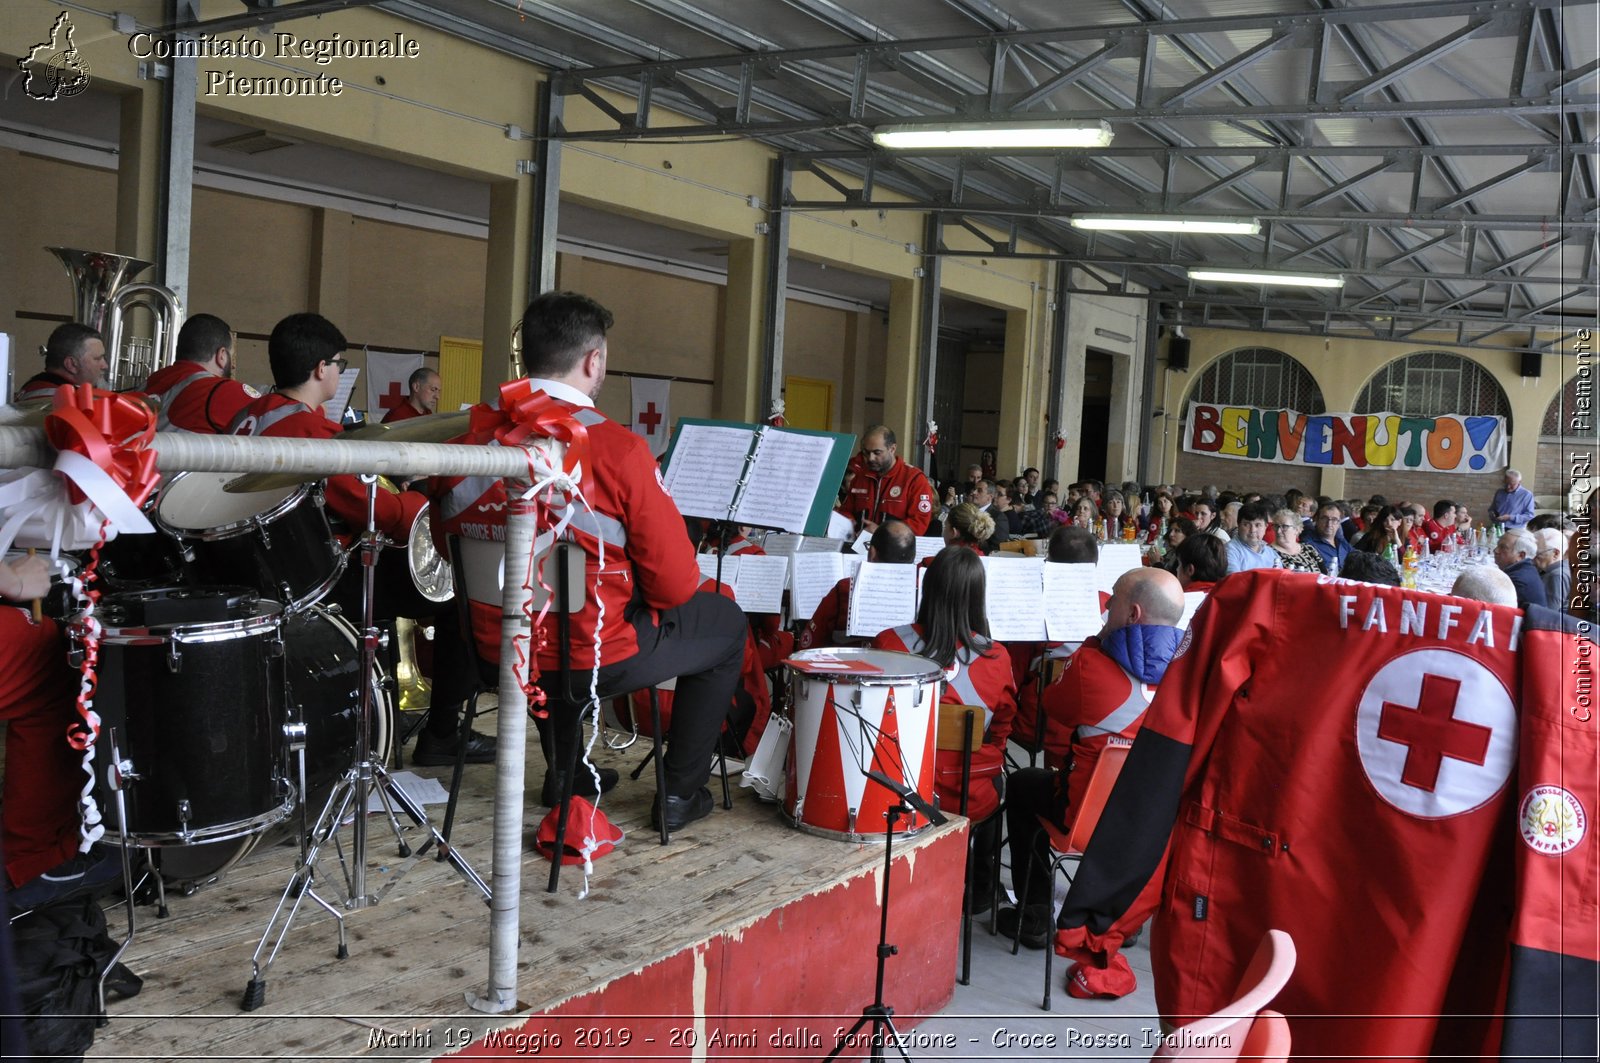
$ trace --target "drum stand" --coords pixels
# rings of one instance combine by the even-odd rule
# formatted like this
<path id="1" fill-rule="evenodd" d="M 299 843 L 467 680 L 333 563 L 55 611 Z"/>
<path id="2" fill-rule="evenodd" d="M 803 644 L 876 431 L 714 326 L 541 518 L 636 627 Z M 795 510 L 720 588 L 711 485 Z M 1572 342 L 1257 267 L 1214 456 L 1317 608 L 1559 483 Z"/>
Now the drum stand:
<path id="1" fill-rule="evenodd" d="M 337 921 L 338 959 L 349 957 L 344 912 L 377 905 L 436 843 L 444 859 L 489 902 L 492 889 L 457 849 L 438 831 L 419 804 L 393 781 L 383 764 L 371 758 L 372 685 L 369 679 L 375 666 L 380 637 L 375 621 L 374 588 L 376 562 L 382 543 L 375 523 L 377 476 L 360 475 L 367 492 L 367 520 L 360 546 L 363 609 L 358 736 L 354 762 L 329 796 L 313 829 L 301 832 L 302 855 L 252 957 L 252 976 L 243 994 L 241 1010 L 254 1011 L 265 1002 L 266 974 L 276 959 L 303 901 L 308 897 Z M 367 813 L 370 794 L 377 794 L 404 862 L 393 869 L 387 884 L 375 893 L 367 893 Z M 346 899 L 338 907 L 316 891 L 317 865 L 324 846 L 332 842 L 346 887 Z M 427 828 L 428 838 L 413 852 L 393 809 L 397 804 L 415 826 Z M 337 835 L 345 816 L 352 816 L 351 852 L 348 862 Z M 290 737 L 300 745 L 301 794 L 306 794 L 302 734 Z M 306 812 L 302 796 L 302 827 Z"/>
<path id="2" fill-rule="evenodd" d="M 840 1035 L 835 1047 L 824 1059 L 824 1063 L 837 1059 L 848 1049 L 860 1048 L 857 1036 L 870 1023 L 872 1027 L 869 1060 L 880 1063 L 885 1059 L 885 1046 L 891 1044 L 902 1060 L 911 1063 L 911 1059 L 893 1022 L 893 1008 L 884 1002 L 884 984 L 887 958 L 898 954 L 898 947 L 887 942 L 887 935 L 892 869 L 892 846 L 896 823 L 900 817 L 918 810 L 936 825 L 946 821 L 938 811 L 925 803 L 914 790 L 876 771 L 867 771 L 867 778 L 896 794 L 901 799 L 885 811 L 886 829 L 884 852 L 883 894 L 880 910 L 880 934 L 876 949 L 876 976 L 874 1001 L 864 1008 L 860 1017 L 849 1030 Z"/>

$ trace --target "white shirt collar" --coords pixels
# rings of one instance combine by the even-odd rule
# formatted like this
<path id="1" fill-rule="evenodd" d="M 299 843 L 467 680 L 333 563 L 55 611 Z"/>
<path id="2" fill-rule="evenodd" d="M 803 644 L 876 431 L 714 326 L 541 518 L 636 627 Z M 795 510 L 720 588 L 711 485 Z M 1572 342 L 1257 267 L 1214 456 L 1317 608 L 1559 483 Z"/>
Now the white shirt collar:
<path id="1" fill-rule="evenodd" d="M 590 397 L 571 385 L 558 381 L 545 378 L 529 377 L 529 383 L 535 389 L 544 391 L 553 398 L 576 406 L 592 408 L 596 405 Z"/>

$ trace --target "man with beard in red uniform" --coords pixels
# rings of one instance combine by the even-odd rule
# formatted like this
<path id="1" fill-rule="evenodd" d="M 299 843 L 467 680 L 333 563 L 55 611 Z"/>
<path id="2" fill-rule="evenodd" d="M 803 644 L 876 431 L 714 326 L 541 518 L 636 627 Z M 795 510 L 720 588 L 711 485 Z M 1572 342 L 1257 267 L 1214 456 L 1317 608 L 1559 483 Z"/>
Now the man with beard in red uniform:
<path id="1" fill-rule="evenodd" d="M 208 434 L 223 434 L 236 416 L 254 400 L 243 384 L 233 379 L 235 367 L 234 347 L 235 335 L 227 323 L 212 314 L 197 314 L 187 319 L 179 332 L 176 348 L 177 360 L 151 374 L 143 390 L 159 409 L 158 430 Z"/>
<path id="2" fill-rule="evenodd" d="M 591 298 L 572 292 L 545 292 L 530 302 L 522 321 L 522 356 L 532 387 L 557 400 L 586 431 L 591 454 L 579 486 L 589 506 L 575 505 L 570 530 L 586 554 L 588 576 L 583 611 L 571 616 L 571 664 L 587 673 L 594 663 L 596 629 L 599 625 L 598 695 L 601 700 L 678 677 L 665 757 L 667 793 L 657 795 L 651 820 L 674 831 L 709 814 L 715 802 L 705 786 L 725 714 L 739 680 L 746 629 L 744 615 L 729 597 L 697 591 L 701 578 L 689 536 L 643 439 L 597 411 L 594 404 L 605 378 L 611 313 Z M 470 538 L 503 538 L 504 489 L 499 479 L 467 478 L 441 481 L 435 487 L 444 528 Z M 548 764 L 569 764 L 579 738 L 578 706 L 556 704 L 539 729 Z M 474 631 L 480 633 L 480 651 L 497 659 L 500 604 L 474 602 Z M 538 663 L 546 682 L 553 683 L 560 661 L 554 614 L 547 617 Z M 564 768 L 547 769 L 544 791 L 547 805 L 560 792 Z M 491 629 L 477 622 L 486 607 L 493 612 Z M 578 771 L 575 787 L 591 774 Z M 481 442 L 469 435 L 456 442 Z"/>
<path id="3" fill-rule="evenodd" d="M 919 536 L 926 532 L 933 515 L 933 492 L 927 476 L 898 457 L 895 433 L 886 426 L 876 425 L 869 429 L 863 440 L 861 467 L 850 484 L 847 511 L 856 521 L 861 530 L 874 531 L 885 518 L 891 517 L 904 521 Z"/>
<path id="4" fill-rule="evenodd" d="M 103 387 L 109 362 L 103 338 L 99 332 L 85 325 L 69 322 L 53 330 L 43 351 L 46 368 L 20 385 L 14 397 L 19 400 L 52 396 L 59 386 L 87 383 Z"/>

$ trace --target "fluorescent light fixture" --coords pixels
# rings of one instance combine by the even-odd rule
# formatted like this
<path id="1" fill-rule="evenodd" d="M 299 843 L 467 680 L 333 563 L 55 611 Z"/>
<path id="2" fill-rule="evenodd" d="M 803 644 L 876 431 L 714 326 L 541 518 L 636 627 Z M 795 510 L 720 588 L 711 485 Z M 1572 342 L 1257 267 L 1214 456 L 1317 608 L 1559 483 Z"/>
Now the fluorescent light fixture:
<path id="1" fill-rule="evenodd" d="M 1268 286 L 1289 286 L 1334 289 L 1343 288 L 1345 281 L 1344 276 L 1235 270 L 1203 269 L 1189 269 L 1186 274 L 1191 281 L 1248 284 Z"/>
<path id="2" fill-rule="evenodd" d="M 1071 226 L 1078 229 L 1141 232 L 1257 235 L 1261 228 L 1260 222 L 1252 218 L 1187 218 L 1168 216 L 1120 216 L 1076 215 L 1071 218 Z"/>
<path id="3" fill-rule="evenodd" d="M 883 147 L 897 149 L 970 148 L 1092 148 L 1109 146 L 1113 135 L 1108 124 L 1103 121 L 1085 125 L 1003 123 L 959 123 L 896 125 L 880 127 L 873 132 L 874 142 Z"/>

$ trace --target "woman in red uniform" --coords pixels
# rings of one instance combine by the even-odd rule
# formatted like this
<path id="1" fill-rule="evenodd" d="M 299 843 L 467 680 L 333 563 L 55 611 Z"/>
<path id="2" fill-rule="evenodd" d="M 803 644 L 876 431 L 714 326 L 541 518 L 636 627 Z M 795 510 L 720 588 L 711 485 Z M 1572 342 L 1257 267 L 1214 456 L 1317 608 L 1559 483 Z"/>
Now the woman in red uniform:
<path id="1" fill-rule="evenodd" d="M 994 870 L 986 855 L 994 851 L 999 822 L 998 811 L 1003 784 L 1004 751 L 1016 711 L 1016 686 L 1009 657 L 1002 645 L 989 638 L 985 609 L 985 574 L 980 556 L 963 546 L 948 546 L 935 557 L 926 574 L 916 623 L 879 632 L 871 644 L 876 648 L 908 652 L 933 660 L 947 671 L 940 703 L 977 706 L 984 711 L 984 742 L 974 751 L 967 814 L 973 824 L 974 849 L 981 857 L 974 866 L 969 910 L 976 914 L 988 909 Z M 959 751 L 939 751 L 936 761 L 935 788 L 945 809 L 959 808 L 961 771 Z"/>

